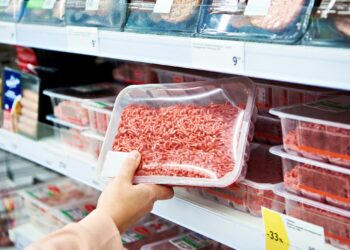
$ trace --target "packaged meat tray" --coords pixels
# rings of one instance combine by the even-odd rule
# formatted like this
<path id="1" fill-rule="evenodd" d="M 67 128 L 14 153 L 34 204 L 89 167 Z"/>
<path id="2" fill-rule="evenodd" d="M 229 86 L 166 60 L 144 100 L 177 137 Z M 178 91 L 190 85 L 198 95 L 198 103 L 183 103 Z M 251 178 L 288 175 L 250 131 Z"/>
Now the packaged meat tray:
<path id="1" fill-rule="evenodd" d="M 50 97 L 53 105 L 54 114 L 57 118 L 82 126 L 89 126 L 89 117 L 88 110 L 81 105 L 86 102 L 98 101 L 113 100 L 119 92 L 121 88 L 118 84 L 104 83 L 100 84 L 88 85 L 73 87 L 53 89 L 44 91 L 44 94 Z"/>
<path id="2" fill-rule="evenodd" d="M 257 90 L 256 105 L 258 109 L 259 114 L 265 115 L 269 115 L 269 110 L 275 107 L 279 107 L 310 102 L 328 98 L 338 94 L 337 91 L 321 88 L 305 86 L 291 86 L 291 84 L 275 82 L 260 80 L 260 83 L 257 83 Z"/>
<path id="3" fill-rule="evenodd" d="M 88 130 L 88 127 L 79 126 L 56 118 L 56 117 L 52 115 L 48 115 L 47 120 L 54 123 L 54 125 L 56 128 L 54 132 L 61 142 L 72 147 L 80 150 L 85 152 L 90 150 L 91 144 L 91 140 L 84 135 L 83 132 Z"/>
<path id="4" fill-rule="evenodd" d="M 172 238 L 148 244 L 141 247 L 141 250 L 182 250 L 186 249 L 197 250 L 218 250 L 231 249 L 226 247 L 225 247 L 216 242 L 205 237 L 197 233 L 191 232 L 192 233 L 182 234 Z"/>
<path id="5" fill-rule="evenodd" d="M 188 82 L 203 81 L 221 78 L 225 75 L 217 73 L 213 72 L 208 72 L 196 70 L 170 67 L 162 66 L 154 66 L 153 69 L 157 74 L 160 83 L 179 83 Z"/>
<path id="6" fill-rule="evenodd" d="M 317 9 L 313 15 L 312 21 L 308 30 L 303 38 L 302 43 L 309 45 L 334 46 L 341 46 L 350 47 L 350 1 L 348 0 L 335 1 L 327 0 L 322 0 L 320 4 Z"/>
<path id="7" fill-rule="evenodd" d="M 21 19 L 21 22 L 26 23 L 42 24 L 46 25 L 65 26 L 65 0 L 50 0 L 52 1 L 44 0 L 27 0 L 26 8 Z"/>
<path id="8" fill-rule="evenodd" d="M 7 1 L 0 1 L 0 21 L 13 22 L 18 22 L 21 18 L 25 9 L 26 0 L 9 0 Z"/>
<path id="9" fill-rule="evenodd" d="M 138 250 L 144 245 L 152 242 L 159 241 L 165 239 L 170 238 L 180 233 L 180 227 L 173 223 L 164 219 L 158 217 L 150 216 L 128 229 L 121 237 L 124 249 L 127 250 Z"/>
<path id="10" fill-rule="evenodd" d="M 89 144 L 88 150 L 89 150 L 88 152 L 97 160 L 99 156 L 102 146 L 104 139 L 104 137 L 89 130 L 82 132 L 82 134 L 88 141 L 89 139 L 88 146 Z"/>
<path id="11" fill-rule="evenodd" d="M 346 167 L 350 167 L 350 100 L 349 96 L 341 96 L 302 105 L 297 105 L 279 108 L 275 108 L 270 111 L 271 114 L 279 116 L 281 119 L 283 131 L 283 137 L 284 149 L 288 152 L 297 152 L 304 157 L 321 161 L 327 162 Z"/>
<path id="12" fill-rule="evenodd" d="M 254 86 L 248 78 L 231 78 L 205 82 L 174 84 L 135 85 L 127 87 L 117 96 L 111 120 L 98 162 L 99 170 L 101 177 L 106 180 L 110 180 L 116 173 L 115 158 L 137 149 L 142 155 L 141 163 L 134 180 L 137 183 L 154 183 L 174 185 L 203 186 L 215 186 L 224 187 L 244 178 L 248 153 L 249 141 L 253 136 L 253 122 L 255 115 L 254 97 L 255 91 Z"/>
<path id="13" fill-rule="evenodd" d="M 200 34 L 207 37 L 221 37 L 227 39 L 243 40 L 282 43 L 295 43 L 303 36 L 308 26 L 310 16 L 314 2 L 313 0 L 307 0 L 287 1 L 283 0 L 259 1 L 241 1 L 207 0 L 202 9 L 202 16 L 199 31 Z"/>
<path id="14" fill-rule="evenodd" d="M 122 83 L 131 84 L 139 84 L 158 83 L 158 77 L 149 64 L 142 63 L 128 62 L 124 62 L 126 63 L 118 64 L 113 70 L 113 76 L 114 80 L 115 80 Z"/>
<path id="15" fill-rule="evenodd" d="M 281 146 L 276 146 L 270 149 L 270 152 L 283 158 L 283 168 L 285 189 L 291 192 L 325 203 L 345 209 L 350 210 L 350 170 L 345 168 L 340 167 L 326 163 L 308 159 L 297 155 L 296 153 L 286 153 Z"/>
<path id="16" fill-rule="evenodd" d="M 283 181 L 282 174 L 282 163 L 280 158 L 269 153 L 270 146 L 262 144 L 257 144 L 253 143 L 251 147 L 251 154 L 248 163 L 248 169 L 246 179 L 239 183 L 236 183 L 224 189 L 217 188 L 203 189 L 203 195 L 205 197 L 218 202 L 222 204 L 244 212 L 248 212 L 255 216 L 261 216 L 261 206 L 266 207 L 279 212 L 284 212 L 283 198 L 273 193 L 274 186 Z"/>
<path id="17" fill-rule="evenodd" d="M 196 33 L 199 21 L 200 12 L 200 8 L 202 0 L 174 0 L 170 6 L 162 6 L 161 1 L 151 0 L 131 0 L 129 6 L 129 13 L 125 29 L 127 31 L 146 33 L 173 34 L 184 35 L 193 35 Z"/>
<path id="18" fill-rule="evenodd" d="M 261 115 L 257 115 L 257 118 L 255 123 L 254 140 L 254 141 L 264 143 L 268 143 L 274 145 L 283 143 L 282 136 L 282 129 L 280 119 L 270 116 Z"/>
<path id="19" fill-rule="evenodd" d="M 325 204 L 292 194 L 288 193 L 284 188 L 282 183 L 275 188 L 275 193 L 279 195 L 284 197 L 286 202 L 286 214 L 288 215 L 322 227 L 324 228 L 324 230 L 326 241 L 335 247 L 342 249 L 349 250 L 350 248 L 350 211 L 348 211 Z"/>
<path id="20" fill-rule="evenodd" d="M 83 108 L 87 109 L 89 115 L 90 129 L 96 133 L 103 135 L 106 133 L 110 119 L 111 117 L 114 104 L 114 100 L 105 100 L 107 101 L 91 102 L 87 103 L 83 105 Z"/>
<path id="21" fill-rule="evenodd" d="M 67 25 L 87 26 L 107 28 L 121 30 L 125 22 L 126 15 L 127 5 L 125 0 L 66 0 L 66 21 Z"/>

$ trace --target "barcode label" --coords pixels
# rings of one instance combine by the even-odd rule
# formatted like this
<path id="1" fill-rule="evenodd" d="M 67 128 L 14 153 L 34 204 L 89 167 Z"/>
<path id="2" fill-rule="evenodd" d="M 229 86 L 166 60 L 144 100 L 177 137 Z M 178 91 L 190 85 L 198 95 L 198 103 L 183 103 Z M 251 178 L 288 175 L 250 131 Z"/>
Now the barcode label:
<path id="1" fill-rule="evenodd" d="M 97 11 L 99 8 L 99 0 L 86 0 L 86 5 L 85 7 L 86 11 Z"/>
<path id="2" fill-rule="evenodd" d="M 49 9 L 47 10 L 53 9 L 54 6 L 56 2 L 56 0 L 45 0 L 42 7 L 44 9 Z"/>
<path id="3" fill-rule="evenodd" d="M 0 0 L 0 7 L 8 7 L 9 5 L 10 0 Z"/>

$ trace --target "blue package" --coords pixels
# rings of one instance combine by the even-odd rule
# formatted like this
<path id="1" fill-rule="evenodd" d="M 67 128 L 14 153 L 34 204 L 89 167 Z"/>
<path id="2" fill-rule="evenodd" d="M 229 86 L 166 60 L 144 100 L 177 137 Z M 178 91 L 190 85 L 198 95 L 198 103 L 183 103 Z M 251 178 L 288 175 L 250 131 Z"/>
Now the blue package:
<path id="1" fill-rule="evenodd" d="M 14 22 L 18 22 L 21 18 L 24 12 L 26 4 L 26 1 L 24 0 L 10 0 L 6 1 L 0 1 L 0 21 Z"/>
<path id="2" fill-rule="evenodd" d="M 2 108 L 6 111 L 11 111 L 15 102 L 20 99 L 22 91 L 21 78 L 21 73 L 17 71 L 13 70 L 9 68 L 5 68 L 3 74 L 3 83 L 4 81 L 3 88 L 3 106 Z"/>

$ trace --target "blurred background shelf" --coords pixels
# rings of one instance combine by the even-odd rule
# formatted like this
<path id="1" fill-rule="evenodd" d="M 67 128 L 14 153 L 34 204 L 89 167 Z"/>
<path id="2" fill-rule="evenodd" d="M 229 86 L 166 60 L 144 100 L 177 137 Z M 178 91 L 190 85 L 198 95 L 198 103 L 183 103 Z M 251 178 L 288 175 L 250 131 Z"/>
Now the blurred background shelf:
<path id="1" fill-rule="evenodd" d="M 197 38 L 166 36 L 109 31 L 101 30 L 97 31 L 99 39 L 97 50 L 85 49 L 85 51 L 78 51 L 69 45 L 67 28 L 24 24 L 16 24 L 16 44 L 26 46 L 52 50 L 93 55 L 104 57 L 188 68 L 235 74 L 240 74 L 255 77 L 305 84 L 315 86 L 329 87 L 341 89 L 350 90 L 348 71 L 350 67 L 350 50 L 338 48 L 310 47 L 295 45 L 284 45 L 214 40 Z M 218 62 L 222 54 L 218 53 L 211 56 L 204 54 L 202 60 L 193 60 L 193 42 L 200 43 L 208 42 L 219 46 L 232 45 L 232 56 L 236 55 L 234 50 L 240 50 L 244 58 L 244 66 L 238 70 L 215 63 L 202 64 L 197 61 L 212 62 Z M 172 48 L 173 53 L 169 53 L 169 48 Z"/>

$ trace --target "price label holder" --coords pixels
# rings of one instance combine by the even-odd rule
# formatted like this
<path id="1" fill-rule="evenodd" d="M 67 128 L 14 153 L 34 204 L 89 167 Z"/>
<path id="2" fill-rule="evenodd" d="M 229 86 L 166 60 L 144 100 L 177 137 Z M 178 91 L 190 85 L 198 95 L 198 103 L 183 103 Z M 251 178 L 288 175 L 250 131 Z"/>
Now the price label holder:
<path id="1" fill-rule="evenodd" d="M 196 38 L 192 38 L 191 42 L 192 46 L 192 65 L 194 68 L 206 70 L 217 71 L 236 74 L 243 74 L 245 70 L 245 42 L 233 41 L 216 40 Z"/>
<path id="2" fill-rule="evenodd" d="M 83 27 L 67 26 L 67 41 L 68 49 L 72 52 L 78 52 L 90 54 L 97 54 L 99 51 L 99 37 L 98 28 L 94 27 Z"/>
<path id="3" fill-rule="evenodd" d="M 6 22 L 0 22 L 0 42 L 3 43 L 12 44 L 16 44 L 17 40 L 16 35 L 16 23 Z"/>
<path id="4" fill-rule="evenodd" d="M 50 168 L 66 175 L 67 173 L 67 163 L 65 159 L 58 153 L 51 149 L 47 148 L 45 150 L 44 164 Z"/>
<path id="5" fill-rule="evenodd" d="M 297 219 L 274 211 L 266 208 L 262 207 L 262 211 L 263 219 L 265 227 L 266 241 L 266 250 L 319 250 L 324 249 L 325 245 L 324 228 L 298 219 Z"/>

